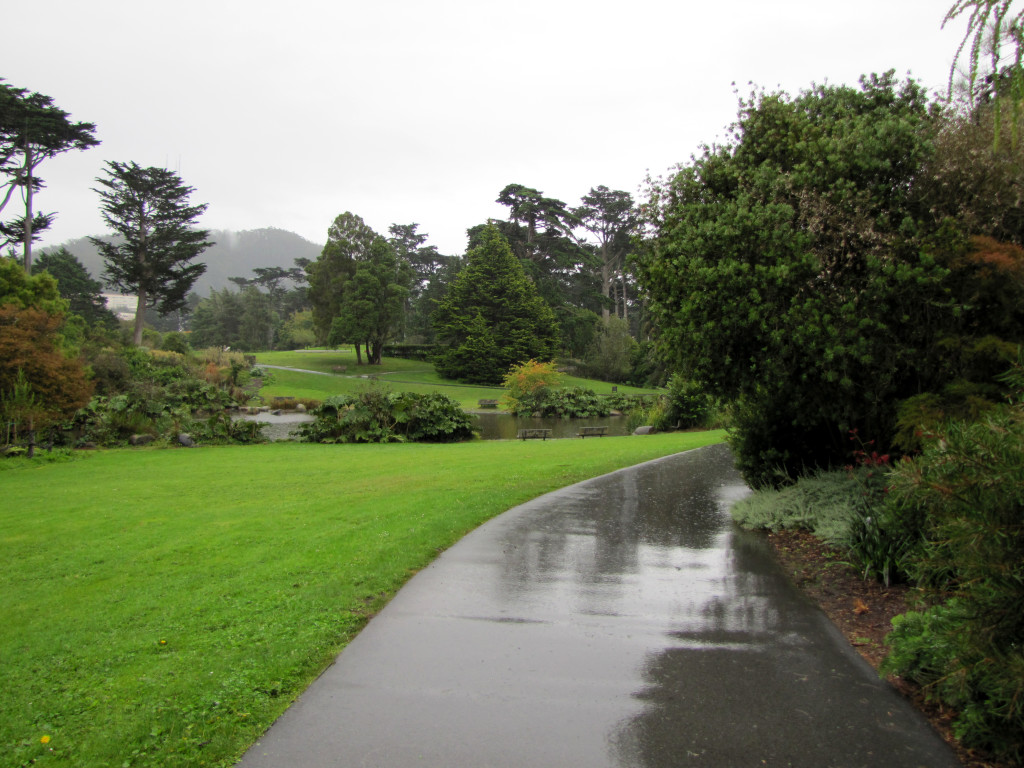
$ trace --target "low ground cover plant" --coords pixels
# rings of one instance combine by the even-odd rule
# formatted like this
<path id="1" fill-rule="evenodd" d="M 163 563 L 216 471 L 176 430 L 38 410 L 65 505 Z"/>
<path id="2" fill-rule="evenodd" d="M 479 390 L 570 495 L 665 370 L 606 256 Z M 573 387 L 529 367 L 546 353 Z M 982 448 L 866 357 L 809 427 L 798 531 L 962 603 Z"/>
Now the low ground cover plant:
<path id="1" fill-rule="evenodd" d="M 6 765 L 95 766 L 231 766 L 407 579 L 471 529 L 496 514 L 547 491 L 626 466 L 724 439 L 721 431 L 582 441 L 500 441 L 464 443 L 326 446 L 294 443 L 209 447 L 186 451 L 103 451 L 52 464 L 16 459 L 0 463 L 5 501 L 0 507 L 0 557 L 6 565 L 0 577 L 0 678 L 5 682 L 0 721 L 0 751 Z"/>

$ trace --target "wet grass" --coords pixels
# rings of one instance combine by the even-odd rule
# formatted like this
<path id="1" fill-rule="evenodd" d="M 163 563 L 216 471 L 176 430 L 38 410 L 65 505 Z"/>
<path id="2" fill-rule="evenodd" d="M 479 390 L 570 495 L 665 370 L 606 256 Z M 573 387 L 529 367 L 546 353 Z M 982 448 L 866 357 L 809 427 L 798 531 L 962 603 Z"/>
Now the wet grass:
<path id="1" fill-rule="evenodd" d="M 366 377 L 372 377 L 396 391 L 406 391 L 420 393 L 441 392 L 456 400 L 466 410 L 477 409 L 480 399 L 499 399 L 504 391 L 501 387 L 487 387 L 467 385 L 441 378 L 429 362 L 384 358 L 381 366 L 357 365 L 354 351 L 316 351 L 304 352 L 292 351 L 288 352 L 268 352 L 256 354 L 258 363 L 328 373 L 332 376 L 271 369 L 270 381 L 261 388 L 260 395 L 268 401 L 275 397 L 292 397 L 322 400 L 335 394 L 354 394 L 374 383 Z M 567 376 L 564 380 L 564 386 L 578 386 L 591 389 L 599 394 L 611 394 L 615 385 L 600 381 Z M 654 390 L 618 385 L 619 393 L 649 393 Z M 345 370 L 340 372 L 336 369 L 342 365 Z"/>
<path id="2" fill-rule="evenodd" d="M 228 766 L 245 750 L 411 575 L 474 527 L 506 509 L 552 489 L 642 461 L 721 440 L 721 431 L 603 439 L 422 445 L 325 446 L 288 443 L 186 450 L 109 451 L 58 464 L 12 461 L 0 475 L 5 500 L 0 513 L 0 677 L 4 682 L 0 721 L 2 765 L 95 766 Z"/>

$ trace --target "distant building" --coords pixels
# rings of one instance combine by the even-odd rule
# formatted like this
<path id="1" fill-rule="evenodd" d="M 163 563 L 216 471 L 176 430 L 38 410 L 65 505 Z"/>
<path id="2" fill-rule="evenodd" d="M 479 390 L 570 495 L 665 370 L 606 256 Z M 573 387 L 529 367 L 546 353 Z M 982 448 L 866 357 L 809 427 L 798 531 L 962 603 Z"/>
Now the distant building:
<path id="1" fill-rule="evenodd" d="M 134 320 L 138 301 L 138 297 L 133 295 L 126 295 L 114 293 L 103 293 L 107 308 L 111 311 L 121 320 Z"/>

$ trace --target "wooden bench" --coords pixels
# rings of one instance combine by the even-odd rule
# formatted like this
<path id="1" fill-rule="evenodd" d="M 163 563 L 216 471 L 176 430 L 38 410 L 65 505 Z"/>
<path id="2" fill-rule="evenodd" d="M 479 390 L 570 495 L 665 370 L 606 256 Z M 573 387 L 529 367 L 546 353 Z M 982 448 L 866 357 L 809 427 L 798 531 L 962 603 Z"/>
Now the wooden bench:
<path id="1" fill-rule="evenodd" d="M 495 399 L 481 399 L 477 401 L 480 408 L 498 408 L 499 401 Z"/>
<path id="2" fill-rule="evenodd" d="M 606 426 L 583 426 L 578 434 L 579 437 L 584 438 L 588 436 L 598 436 L 602 437 L 606 435 L 608 427 Z"/>
<path id="3" fill-rule="evenodd" d="M 517 433 L 518 439 L 526 440 L 527 439 L 540 439 L 545 440 L 550 436 L 552 431 L 551 429 L 531 428 L 524 429 L 519 429 Z"/>
<path id="4" fill-rule="evenodd" d="M 332 371 L 337 374 L 341 374 L 347 371 L 347 365 L 332 365 Z"/>

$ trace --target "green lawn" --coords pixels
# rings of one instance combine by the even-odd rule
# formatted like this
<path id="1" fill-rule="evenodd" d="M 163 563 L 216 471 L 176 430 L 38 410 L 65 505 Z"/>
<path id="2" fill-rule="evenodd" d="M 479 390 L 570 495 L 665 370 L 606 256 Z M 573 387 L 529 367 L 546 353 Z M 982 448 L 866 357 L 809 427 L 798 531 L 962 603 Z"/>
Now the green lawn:
<path id="1" fill-rule="evenodd" d="M 374 383 L 365 377 L 373 376 L 396 391 L 407 391 L 419 393 L 442 392 L 457 401 L 466 410 L 476 409 L 480 399 L 500 399 L 503 388 L 466 385 L 440 378 L 430 363 L 392 358 L 384 358 L 381 366 L 357 365 L 354 351 L 319 351 L 301 352 L 259 352 L 256 357 L 258 363 L 329 373 L 332 376 L 271 369 L 271 381 L 260 390 L 260 394 L 268 401 L 275 397 L 295 397 L 321 400 L 334 394 L 352 394 Z M 591 389 L 600 394 L 611 394 L 614 384 L 568 376 L 564 380 L 565 386 L 579 386 Z M 649 393 L 653 390 L 617 385 L 619 393 Z M 336 370 L 337 366 L 345 366 L 345 371 L 339 374 Z"/>
<path id="2" fill-rule="evenodd" d="M 722 431 L 589 440 L 338 446 L 287 443 L 180 450 L 123 450 L 84 455 L 65 463 L 35 464 L 13 459 L 0 463 L 4 502 L 0 516 L 0 680 L 0 755 L 4 766 L 228 766 L 233 762 L 333 658 L 408 577 L 482 521 L 543 492 L 621 467 L 723 439 Z"/>

